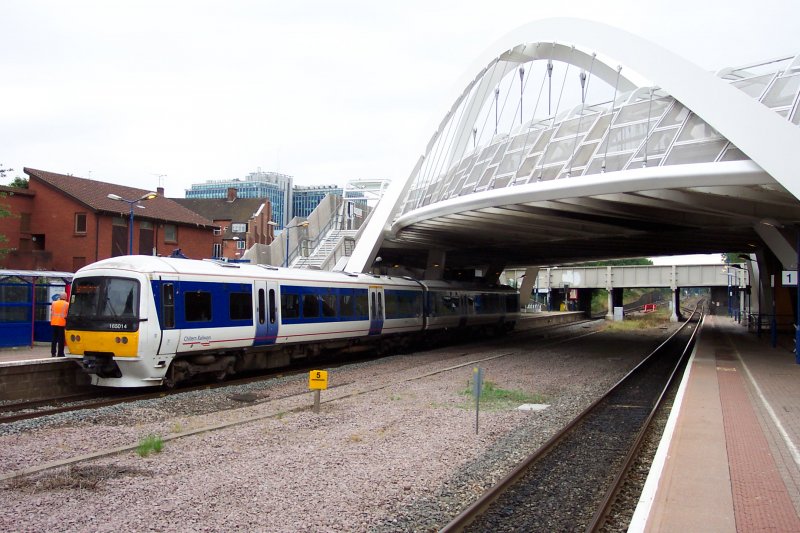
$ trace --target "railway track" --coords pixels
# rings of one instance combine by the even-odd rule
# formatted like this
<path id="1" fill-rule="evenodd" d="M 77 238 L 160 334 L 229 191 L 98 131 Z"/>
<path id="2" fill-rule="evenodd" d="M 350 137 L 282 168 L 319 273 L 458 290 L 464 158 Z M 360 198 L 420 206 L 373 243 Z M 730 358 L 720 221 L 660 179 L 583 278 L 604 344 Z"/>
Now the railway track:
<path id="1" fill-rule="evenodd" d="M 363 395 L 391 387 L 395 385 L 422 379 L 438 374 L 451 372 L 496 359 L 516 354 L 518 350 L 503 351 L 501 342 L 496 347 L 501 353 L 471 359 L 399 380 L 390 380 L 376 386 L 370 386 L 323 400 L 325 404 Z M 91 453 L 41 464 L 13 472 L 0 474 L 0 482 L 16 477 L 33 474 L 56 468 L 64 467 L 107 456 L 134 450 L 137 444 L 105 449 L 99 449 Z M 235 416 L 231 422 L 218 423 L 164 436 L 164 442 L 253 422 L 269 418 L 280 417 L 290 412 L 308 410 L 308 406 L 304 404 L 300 407 L 274 412 L 268 410 L 266 413 L 243 417 Z M 115 403 L 129 402 L 156 397 L 163 397 L 184 392 L 222 387 L 235 383 L 229 380 L 228 382 L 191 388 L 185 388 L 173 391 L 159 391 L 146 395 L 139 395 L 118 399 Z M 541 347 L 553 346 L 580 339 L 598 332 L 597 331 L 578 332 L 571 334 L 554 336 L 541 344 Z M 261 400 L 255 399 L 243 400 L 250 404 L 266 404 L 295 397 L 304 397 L 309 395 L 307 388 L 301 391 L 278 397 L 268 397 Z M 99 404 L 95 404 L 91 406 L 83 405 L 75 409 L 91 409 Z M 536 337 L 540 331 L 520 332 Z M 350 384 L 342 383 L 328 389 L 333 389 Z M 238 380 L 235 384 L 242 384 L 244 380 Z M 264 379 L 264 375 L 260 377 L 252 379 Z M 289 375 L 286 371 L 280 375 Z"/>
<path id="2" fill-rule="evenodd" d="M 322 366 L 328 368 L 373 359 L 380 356 L 362 357 L 356 359 L 350 358 L 331 361 L 317 361 L 313 367 L 284 368 L 269 372 L 233 378 L 217 383 L 206 383 L 190 386 L 184 386 L 174 389 L 149 389 L 144 392 L 125 389 L 107 389 L 61 397 L 9 403 L 0 405 L 0 424 L 10 423 L 23 420 L 29 420 L 74 411 L 96 409 L 129 402 L 161 398 L 174 394 L 179 394 L 245 384 L 278 376 L 285 376 L 303 373 Z M 553 343 L 561 339 L 570 338 L 571 334 L 560 331 L 569 326 L 581 326 L 595 321 L 583 320 L 566 324 L 552 325 L 513 332 L 508 337 L 528 336 L 534 338 L 546 338 Z"/>
<path id="3" fill-rule="evenodd" d="M 702 322 L 702 316 L 697 308 L 690 319 L 624 378 L 498 483 L 444 527 L 441 532 L 472 531 L 599 531 L 603 526 L 630 464 L 636 455 L 639 444 L 671 381 L 681 372 Z"/>

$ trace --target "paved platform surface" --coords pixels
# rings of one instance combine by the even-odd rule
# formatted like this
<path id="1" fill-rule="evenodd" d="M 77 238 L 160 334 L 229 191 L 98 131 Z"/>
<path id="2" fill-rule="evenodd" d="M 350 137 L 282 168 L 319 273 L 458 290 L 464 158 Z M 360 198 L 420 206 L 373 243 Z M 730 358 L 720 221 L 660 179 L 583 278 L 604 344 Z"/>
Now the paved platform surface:
<path id="1" fill-rule="evenodd" d="M 34 346 L 27 346 L 12 348 L 0 348 L 0 363 L 34 360 L 39 359 L 50 358 L 50 343 L 35 343 Z M 64 353 L 69 353 L 66 348 Z"/>
<path id="2" fill-rule="evenodd" d="M 794 354 L 784 347 L 771 348 L 765 335 L 760 339 L 728 318 L 711 316 L 707 319 L 688 371 L 685 377 L 646 487 L 629 531 L 666 532 L 742 532 L 761 531 L 800 532 L 800 365 L 796 364 Z"/>

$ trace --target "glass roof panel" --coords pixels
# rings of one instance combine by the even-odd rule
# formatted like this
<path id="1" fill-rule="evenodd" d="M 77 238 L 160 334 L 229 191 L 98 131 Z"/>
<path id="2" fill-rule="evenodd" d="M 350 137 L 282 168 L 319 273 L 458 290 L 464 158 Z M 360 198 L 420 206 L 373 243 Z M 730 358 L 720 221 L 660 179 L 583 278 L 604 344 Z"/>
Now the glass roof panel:
<path id="1" fill-rule="evenodd" d="M 632 152 L 624 154 L 610 155 L 605 158 L 607 172 L 617 171 L 623 169 L 630 158 L 631 158 Z M 603 156 L 593 158 L 585 174 L 598 174 L 602 172 Z"/>
<path id="2" fill-rule="evenodd" d="M 650 119 L 655 122 L 664 112 L 668 105 L 672 102 L 672 98 L 653 98 L 652 103 L 649 99 L 633 104 L 624 106 L 621 110 L 614 124 L 633 122 Z"/>
<path id="3" fill-rule="evenodd" d="M 602 138 L 608 128 L 611 121 L 611 112 L 602 116 L 598 119 L 596 123 L 587 137 L 586 141 L 595 140 Z"/>
<path id="4" fill-rule="evenodd" d="M 666 114 L 658 126 L 661 127 L 682 124 L 690 113 L 690 110 L 678 102 L 676 101 L 674 104 Z"/>
<path id="5" fill-rule="evenodd" d="M 727 144 L 727 140 L 715 140 L 698 143 L 691 143 L 673 146 L 665 162 L 665 165 L 685 164 L 707 162 L 715 161 L 721 152 Z"/>
<path id="6" fill-rule="evenodd" d="M 709 139 L 718 139 L 723 137 L 713 128 L 698 116 L 693 113 L 684 126 L 678 138 L 678 141 L 700 140 Z"/>
<path id="7" fill-rule="evenodd" d="M 574 136 L 577 132 L 584 133 L 590 129 L 596 117 L 596 114 L 592 114 L 573 118 L 562 122 L 553 138 L 560 138 L 568 136 Z"/>
<path id="8" fill-rule="evenodd" d="M 793 75 L 777 79 L 769 89 L 763 100 L 764 104 L 772 108 L 792 105 L 800 87 L 800 74 Z"/>
<path id="9" fill-rule="evenodd" d="M 559 141 L 555 141 L 550 144 L 544 154 L 544 163 L 545 165 L 553 163 L 566 161 L 571 155 L 576 143 L 575 139 L 571 138 L 566 138 Z"/>
<path id="10" fill-rule="evenodd" d="M 759 98 L 768 84 L 769 84 L 775 75 L 773 74 L 758 76 L 738 81 L 731 82 L 731 84 L 753 98 Z"/>
<path id="11" fill-rule="evenodd" d="M 676 135 L 679 128 L 675 127 L 663 130 L 654 131 L 649 138 L 636 155 L 636 157 L 645 157 L 645 151 L 647 156 L 662 155 L 666 152 Z"/>

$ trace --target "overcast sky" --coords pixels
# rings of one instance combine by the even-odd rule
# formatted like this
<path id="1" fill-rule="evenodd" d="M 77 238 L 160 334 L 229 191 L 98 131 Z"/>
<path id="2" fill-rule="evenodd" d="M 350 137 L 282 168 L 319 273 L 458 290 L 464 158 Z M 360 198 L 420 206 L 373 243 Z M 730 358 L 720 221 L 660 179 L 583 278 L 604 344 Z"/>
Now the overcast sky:
<path id="1" fill-rule="evenodd" d="M 408 1 L 169 1 L 63 1 L 1 0 L 0 9 L 0 166 L 15 168 L 1 184 L 21 174 L 24 166 L 149 189 L 164 185 L 169 197 L 181 197 L 192 182 L 243 177 L 259 168 L 293 175 L 298 184 L 343 184 L 348 178 L 407 178 L 434 129 L 463 88 L 457 85 L 478 56 L 503 35 L 528 22 L 549 17 L 578 17 L 604 22 L 647 38 L 709 70 L 800 52 L 796 29 L 800 7 L 798 0 L 663 1 L 659 2 L 582 0 L 558 2 L 500 0 Z"/>

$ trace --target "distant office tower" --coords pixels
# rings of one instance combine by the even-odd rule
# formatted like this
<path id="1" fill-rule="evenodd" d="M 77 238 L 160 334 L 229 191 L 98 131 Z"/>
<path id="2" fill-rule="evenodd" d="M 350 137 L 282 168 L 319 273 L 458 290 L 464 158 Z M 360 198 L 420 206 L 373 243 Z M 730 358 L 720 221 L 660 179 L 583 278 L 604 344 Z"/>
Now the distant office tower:
<path id="1" fill-rule="evenodd" d="M 238 198 L 269 198 L 272 208 L 273 220 L 279 224 L 278 229 L 285 227 L 294 215 L 291 208 L 292 204 L 292 176 L 273 172 L 263 172 L 260 168 L 255 172 L 248 174 L 244 179 L 222 180 L 209 180 L 203 183 L 192 184 L 190 189 L 186 190 L 185 198 L 190 199 L 200 199 L 227 198 L 229 188 L 236 188 Z"/>
<path id="2" fill-rule="evenodd" d="M 332 194 L 342 196 L 343 192 L 343 188 L 338 186 L 294 186 L 292 192 L 293 197 L 292 200 L 292 217 L 308 217 L 327 194 Z"/>

